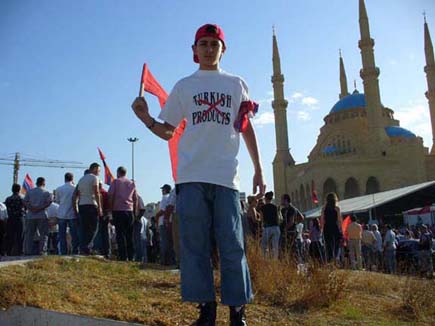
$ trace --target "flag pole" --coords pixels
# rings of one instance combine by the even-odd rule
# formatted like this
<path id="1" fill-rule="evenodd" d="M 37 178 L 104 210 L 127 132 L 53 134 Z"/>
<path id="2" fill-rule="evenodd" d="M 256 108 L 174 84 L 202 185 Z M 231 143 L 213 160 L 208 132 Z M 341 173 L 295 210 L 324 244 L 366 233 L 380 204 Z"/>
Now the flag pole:
<path id="1" fill-rule="evenodd" d="M 143 68 L 140 83 L 139 97 L 144 97 L 144 81 L 146 77 L 147 71 L 147 65 L 145 64 L 144 63 Z"/>

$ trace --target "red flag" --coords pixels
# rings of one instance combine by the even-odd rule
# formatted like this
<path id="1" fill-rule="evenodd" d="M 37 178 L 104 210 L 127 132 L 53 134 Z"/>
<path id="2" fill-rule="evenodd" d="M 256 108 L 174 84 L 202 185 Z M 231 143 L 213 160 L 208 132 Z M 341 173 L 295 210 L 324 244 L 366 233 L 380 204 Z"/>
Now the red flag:
<path id="1" fill-rule="evenodd" d="M 312 202 L 317 205 L 319 203 L 317 193 L 315 186 L 314 180 L 312 180 L 311 188 L 312 190 Z"/>
<path id="2" fill-rule="evenodd" d="M 143 90 L 154 95 L 158 98 L 160 104 L 161 110 L 163 108 L 168 96 L 166 92 L 149 70 L 146 63 L 143 66 L 141 81 L 140 93 L 139 96 L 143 96 Z M 177 178 L 176 171 L 177 173 L 178 155 L 178 146 L 179 140 L 184 131 L 186 125 L 186 121 L 184 118 L 177 127 L 174 132 L 173 136 L 168 142 L 172 171 L 172 175 L 175 182 Z"/>
<path id="3" fill-rule="evenodd" d="M 342 223 L 342 227 L 343 235 L 344 239 L 348 240 L 348 234 L 347 229 L 349 225 L 350 223 L 351 225 L 351 221 L 350 216 L 351 215 L 346 216 Z"/>
<path id="4" fill-rule="evenodd" d="M 161 85 L 159 83 L 148 69 L 146 62 L 143 66 L 143 68 L 141 80 L 141 90 L 144 89 L 145 91 L 154 95 L 158 98 L 161 107 L 162 109 L 167 99 L 168 95 Z M 144 94 L 140 95 L 141 96 Z"/>
<path id="5" fill-rule="evenodd" d="M 114 179 L 115 179 L 109 167 L 105 161 L 105 157 L 103 153 L 100 148 L 97 148 L 100 156 L 101 161 L 102 160 L 104 168 L 104 183 L 109 186 L 110 186 Z"/>
<path id="6" fill-rule="evenodd" d="M 26 175 L 23 182 L 22 186 L 21 191 L 22 194 L 26 194 L 29 190 L 34 188 L 34 184 L 29 174 L 26 174 Z"/>

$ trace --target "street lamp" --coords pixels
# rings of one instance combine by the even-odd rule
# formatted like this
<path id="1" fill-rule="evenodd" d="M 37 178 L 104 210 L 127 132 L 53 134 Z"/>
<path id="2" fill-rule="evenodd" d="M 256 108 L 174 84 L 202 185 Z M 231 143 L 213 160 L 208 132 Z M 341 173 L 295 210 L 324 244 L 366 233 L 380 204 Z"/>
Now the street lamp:
<path id="1" fill-rule="evenodd" d="M 134 180 L 134 147 L 135 141 L 136 143 L 139 139 L 135 137 L 134 138 L 130 138 L 126 139 L 130 142 L 131 142 L 132 146 L 132 180 Z"/>

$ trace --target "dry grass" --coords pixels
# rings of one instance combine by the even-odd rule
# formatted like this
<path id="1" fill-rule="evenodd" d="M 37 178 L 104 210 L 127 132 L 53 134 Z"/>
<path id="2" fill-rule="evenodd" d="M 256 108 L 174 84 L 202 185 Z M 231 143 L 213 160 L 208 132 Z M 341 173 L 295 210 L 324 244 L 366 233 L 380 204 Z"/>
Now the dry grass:
<path id="1" fill-rule="evenodd" d="M 305 275 L 298 275 L 293 262 L 268 260 L 261 256 L 258 246 L 251 244 L 248 251 L 248 256 L 255 293 L 255 303 L 249 306 L 247 312 L 250 325 L 411 325 L 422 325 L 435 324 L 435 285 L 433 281 L 372 273 L 338 270 L 331 267 L 309 269 Z M 5 308 L 15 305 L 26 305 L 59 311 L 140 323 L 155 326 L 172 325 L 188 325 L 195 319 L 197 312 L 193 304 L 180 304 L 179 287 L 179 275 L 166 271 L 151 269 L 141 270 L 137 263 L 122 263 L 90 258 L 67 259 L 59 257 L 49 257 L 23 266 L 13 266 L 0 269 L 0 307 Z M 226 307 L 218 306 L 218 325 L 227 325 L 228 312 Z M 216 272 L 216 282 L 219 283 L 219 276 Z"/>
<path id="2" fill-rule="evenodd" d="M 261 254 L 261 250 L 257 244 L 253 241 L 248 244 L 247 254 L 250 265 L 251 275 L 257 296 L 267 302 L 285 307 L 303 311 L 312 308 L 323 308 L 329 306 L 343 296 L 344 291 L 346 284 L 346 279 L 344 274 L 340 274 L 333 266 L 320 267 L 312 264 L 306 273 L 298 273 L 295 262 L 291 259 L 273 260 L 266 258 Z"/>

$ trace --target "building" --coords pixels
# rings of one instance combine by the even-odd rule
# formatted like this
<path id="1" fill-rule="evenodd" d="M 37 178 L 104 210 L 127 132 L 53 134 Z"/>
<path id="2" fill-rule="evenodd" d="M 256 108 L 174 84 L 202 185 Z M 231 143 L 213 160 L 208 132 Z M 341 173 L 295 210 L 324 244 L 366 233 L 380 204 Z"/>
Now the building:
<path id="1" fill-rule="evenodd" d="M 422 138 L 410 131 L 400 127 L 400 122 L 394 118 L 394 110 L 382 104 L 378 78 L 381 70 L 375 65 L 374 42 L 370 35 L 369 22 L 364 0 L 359 0 L 359 23 L 361 39 L 358 44 L 361 51 L 362 67 L 360 74 L 363 81 L 364 93 L 356 90 L 349 94 L 343 58 L 339 57 L 340 81 L 340 90 L 339 99 L 325 118 L 316 143 L 308 156 L 308 163 L 296 164 L 290 153 L 289 147 L 286 114 L 287 104 L 283 89 L 284 77 L 281 73 L 281 66 L 276 35 L 273 33 L 273 72 L 272 81 L 274 92 L 273 108 L 275 117 L 276 153 L 273 163 L 274 187 L 277 198 L 285 193 L 290 194 L 292 200 L 301 210 L 305 211 L 315 206 L 311 201 L 314 190 L 321 202 L 328 192 L 335 192 L 340 199 L 344 199 L 407 186 L 435 179 L 435 139 L 431 150 L 424 146 Z M 431 38 L 425 17 L 424 26 L 424 34 L 426 63 L 425 70 L 428 87 L 426 94 L 428 100 L 432 127 L 432 137 L 435 138 L 435 61 Z"/>

